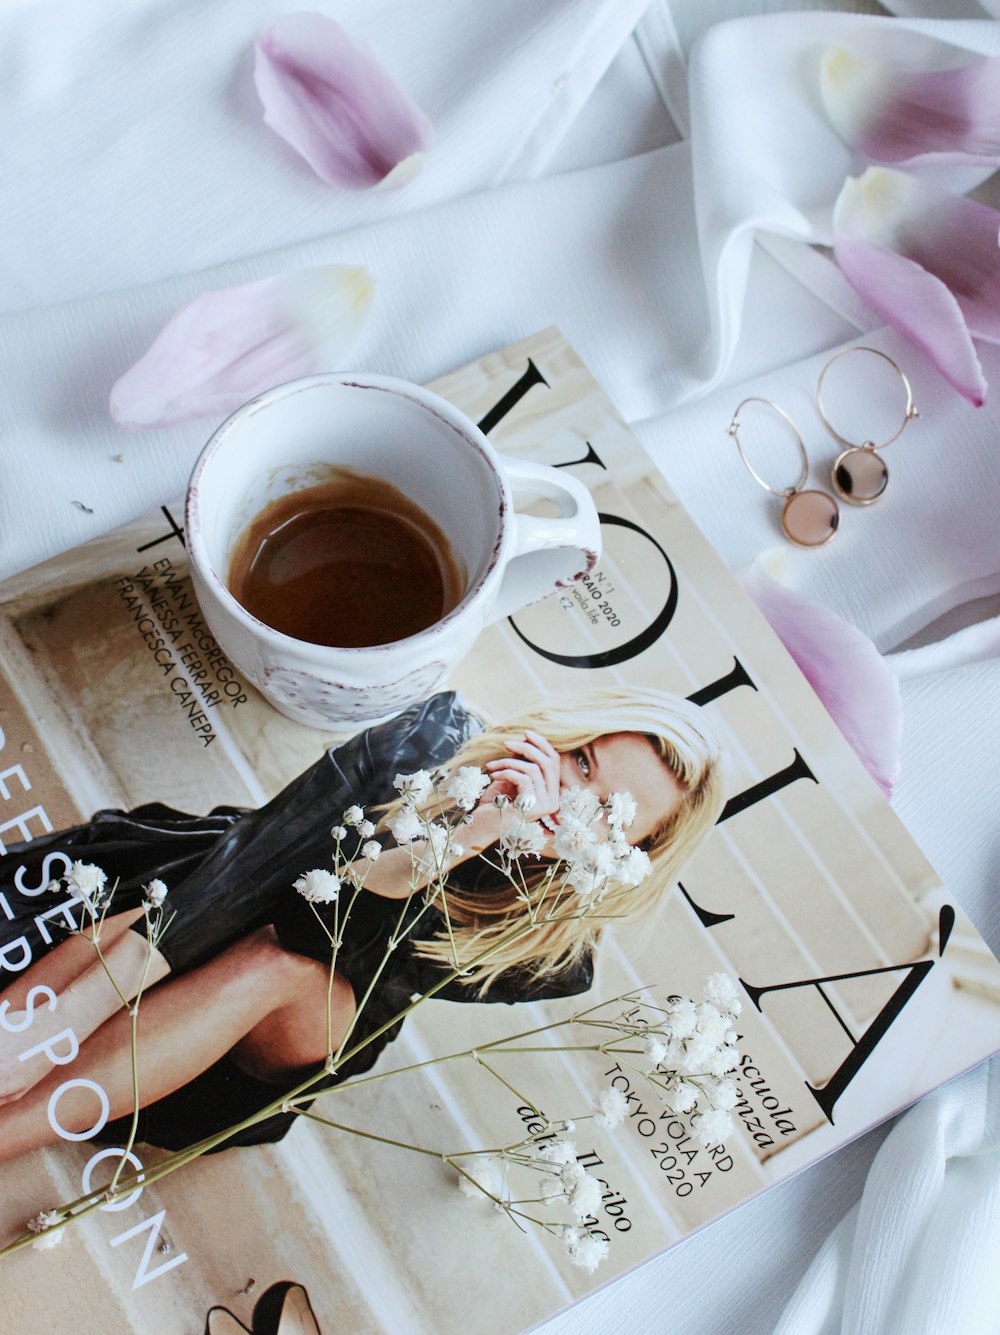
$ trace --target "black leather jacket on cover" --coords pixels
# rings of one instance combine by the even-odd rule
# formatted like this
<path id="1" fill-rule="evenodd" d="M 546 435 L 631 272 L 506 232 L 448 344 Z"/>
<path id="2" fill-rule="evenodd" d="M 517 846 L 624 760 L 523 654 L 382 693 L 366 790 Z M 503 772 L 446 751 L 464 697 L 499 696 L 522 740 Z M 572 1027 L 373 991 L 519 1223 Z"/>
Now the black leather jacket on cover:
<path id="1" fill-rule="evenodd" d="M 309 904 L 292 888 L 296 878 L 308 869 L 331 866 L 332 830 L 352 803 L 368 809 L 394 799 L 394 775 L 446 764 L 480 725 L 454 693 L 444 691 L 331 750 L 259 810 L 217 809 L 206 817 L 191 817 L 154 802 L 130 812 L 100 811 L 87 824 L 15 847 L 0 862 L 0 890 L 12 916 L 0 915 L 0 952 L 10 964 L 19 964 L 28 950 L 35 960 L 61 938 L 54 919 L 40 927 L 37 915 L 52 903 L 51 897 L 22 894 L 14 880 L 17 869 L 28 888 L 42 883 L 45 856 L 56 850 L 102 867 L 116 886 L 114 908 L 122 912 L 141 903 L 143 887 L 155 876 L 167 883 L 173 920 L 158 947 L 175 972 L 190 971 L 257 927 L 272 923 L 285 948 L 328 963 L 331 947 Z M 281 1087 L 257 1080 L 225 1057 L 183 1088 L 142 1110 L 139 1138 L 168 1149 L 182 1148 L 230 1126 L 276 1099 Z M 352 907 L 337 965 L 360 1000 L 370 985 L 400 916 L 401 903 L 363 892 Z M 442 966 L 418 957 L 406 938 L 377 980 L 351 1039 L 352 1045 L 393 1020 L 415 996 L 441 980 Z M 434 995 L 451 1001 L 517 1002 L 586 992 L 593 980 L 592 956 L 588 953 L 572 967 L 536 980 L 516 969 L 502 973 L 484 995 L 458 981 L 447 984 Z M 233 1136 L 224 1146 L 278 1140 L 294 1121 L 294 1114 L 278 1114 Z M 367 1071 L 401 1026 L 396 1021 L 345 1065 L 328 1083 Z M 128 1133 L 127 1118 L 107 1124 L 99 1138 L 113 1142 Z M 436 909 L 422 916 L 419 935 L 432 935 L 441 921 Z M 0 991 L 17 975 L 0 968 Z"/>

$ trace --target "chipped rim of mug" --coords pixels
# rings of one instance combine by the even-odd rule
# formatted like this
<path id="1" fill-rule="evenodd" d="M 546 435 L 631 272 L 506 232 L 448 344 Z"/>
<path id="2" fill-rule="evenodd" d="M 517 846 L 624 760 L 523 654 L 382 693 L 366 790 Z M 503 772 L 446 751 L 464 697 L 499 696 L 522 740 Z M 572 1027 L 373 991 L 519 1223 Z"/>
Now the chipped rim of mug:
<path id="1" fill-rule="evenodd" d="M 468 607 L 489 593 L 502 574 L 504 556 L 511 539 L 511 527 L 506 521 L 513 508 L 510 489 L 495 448 L 476 424 L 441 395 L 405 379 L 375 373 L 353 372 L 345 373 L 323 373 L 288 381 L 261 392 L 232 412 L 211 435 L 194 464 L 186 490 L 184 527 L 189 560 L 232 616 L 256 635 L 262 631 L 290 646 L 313 648 L 324 654 L 334 653 L 358 657 L 434 639 L 447 632 Z M 254 616 L 235 598 L 207 553 L 200 513 L 200 480 L 234 429 L 274 401 L 321 385 L 394 393 L 426 410 L 478 452 L 494 477 L 499 497 L 496 540 L 482 571 L 457 604 L 433 624 L 405 638 L 373 646 L 321 646 L 292 637 Z"/>

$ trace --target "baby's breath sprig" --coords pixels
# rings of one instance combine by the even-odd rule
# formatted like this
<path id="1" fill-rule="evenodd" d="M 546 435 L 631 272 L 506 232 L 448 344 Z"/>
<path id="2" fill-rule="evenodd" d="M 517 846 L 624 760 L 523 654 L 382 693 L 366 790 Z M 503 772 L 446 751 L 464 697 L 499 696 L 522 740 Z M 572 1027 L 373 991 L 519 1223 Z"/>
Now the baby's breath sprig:
<path id="1" fill-rule="evenodd" d="M 135 994 L 130 999 L 121 988 L 108 964 L 101 943 L 102 930 L 118 884 L 109 885 L 105 871 L 96 865 L 76 860 L 63 877 L 50 883 L 48 889 L 52 892 L 61 892 L 61 885 L 79 900 L 82 908 L 82 924 L 70 933 L 89 941 L 105 974 L 130 1019 L 130 1051 L 132 1098 L 132 1112 L 129 1135 L 114 1174 L 105 1191 L 108 1200 L 115 1199 L 119 1181 L 137 1138 L 140 1104 L 138 1049 L 138 1021 L 142 997 L 147 984 L 153 953 L 176 915 L 165 911 L 169 888 L 160 878 L 153 878 L 143 889 L 141 908 L 143 912 L 147 949 Z M 43 1211 L 28 1224 L 29 1231 L 41 1233 L 33 1245 L 40 1247 L 55 1246 L 62 1238 L 62 1229 L 71 1217 L 65 1212 Z M 58 1223 L 60 1231 L 43 1233 L 35 1226 L 41 1220 L 43 1229 L 51 1229 Z"/>
<path id="2" fill-rule="evenodd" d="M 472 765 L 451 772 L 422 770 L 395 776 L 398 800 L 381 833 L 359 804 L 351 804 L 331 830 L 332 866 L 305 871 L 293 883 L 330 941 L 326 1060 L 321 1069 L 242 1122 L 169 1156 L 143 1173 L 150 1184 L 279 1111 L 290 1112 L 350 1134 L 443 1161 L 455 1171 L 463 1194 L 489 1202 L 522 1230 L 534 1226 L 562 1242 L 571 1263 L 592 1272 L 608 1253 L 608 1242 L 598 1225 L 603 1185 L 586 1167 L 571 1138 L 577 1122 L 589 1119 L 605 1132 L 621 1126 L 629 1116 L 628 1099 L 614 1086 L 597 1090 L 590 1107 L 574 1118 L 537 1116 L 533 1133 L 507 1145 L 444 1152 L 334 1120 L 308 1107 L 319 1098 L 327 1102 L 346 1087 L 327 1079 L 424 1001 L 547 925 L 580 918 L 601 922 L 613 917 L 651 870 L 647 853 L 629 843 L 626 832 L 636 816 L 636 804 L 629 793 L 613 794 L 602 802 L 586 788 L 564 791 L 558 812 L 536 818 L 531 795 L 493 799 L 501 817 L 498 841 L 477 856 L 507 880 L 524 909 L 523 919 L 463 959 L 449 912 L 448 877 L 453 866 L 468 856 L 462 841 L 492 781 Z M 573 1052 L 616 1055 L 622 1067 L 654 1088 L 670 1110 L 689 1118 L 693 1137 L 710 1147 L 728 1136 L 738 1095 L 731 1074 L 738 1062 L 733 1025 L 741 1007 L 732 981 L 718 973 L 707 980 L 702 1002 L 672 995 L 661 1005 L 642 992 L 628 993 L 568 1017 L 462 1051 L 354 1079 L 352 1087 L 460 1059 L 473 1062 L 529 1108 L 533 1100 L 499 1068 L 510 1054 Z M 400 849 L 409 857 L 398 917 L 388 934 L 385 953 L 341 1034 L 334 1033 L 332 998 L 335 975 L 350 913 L 380 858 Z M 357 1025 L 394 953 L 434 913 L 450 946 L 450 969 L 398 1013 L 356 1040 Z M 137 1175 L 124 1173 L 127 1149 L 110 1184 L 56 1210 L 42 1210 L 5 1252 L 27 1245 L 54 1246 L 67 1224 L 137 1183 Z M 100 931 L 114 894 L 102 869 L 78 861 L 63 879 L 85 907 L 92 941 L 101 960 Z M 167 886 L 155 879 L 145 889 L 143 905 L 150 954 L 169 925 Z M 140 1103 L 136 1024 L 146 971 L 133 1002 L 118 992 L 132 1019 L 133 1121 L 128 1150 L 134 1141 Z"/>
<path id="3" fill-rule="evenodd" d="M 572 1263 L 592 1272 L 608 1253 L 608 1241 L 596 1231 L 603 1184 L 581 1161 L 574 1142 L 567 1137 L 576 1124 L 567 1120 L 557 1126 L 555 1135 L 546 1119 L 541 1118 L 542 1130 L 513 1145 L 443 1156 L 458 1174 L 458 1188 L 468 1199 L 488 1201 L 521 1229 L 530 1224 L 562 1240 Z M 539 1207 L 544 1213 L 554 1206 L 569 1215 L 569 1222 L 553 1220 L 534 1212 Z"/>

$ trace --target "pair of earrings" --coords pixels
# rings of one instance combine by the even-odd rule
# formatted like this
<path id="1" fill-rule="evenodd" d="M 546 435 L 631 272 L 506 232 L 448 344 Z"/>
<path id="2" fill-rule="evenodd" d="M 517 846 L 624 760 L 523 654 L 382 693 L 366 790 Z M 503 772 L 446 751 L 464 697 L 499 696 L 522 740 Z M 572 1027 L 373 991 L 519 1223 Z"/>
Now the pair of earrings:
<path id="1" fill-rule="evenodd" d="M 816 393 L 817 406 L 821 420 L 832 437 L 844 448 L 831 467 L 831 483 L 836 495 L 849 504 L 863 506 L 875 503 L 884 493 L 888 483 L 888 469 L 878 453 L 900 436 L 910 420 L 919 416 L 908 377 L 892 358 L 875 348 L 859 346 L 840 350 L 826 363 L 819 375 Z M 798 546 L 815 547 L 829 541 L 839 526 L 840 508 L 836 497 L 818 489 L 803 489 L 809 475 L 809 458 L 804 441 L 790 416 L 773 401 L 752 396 L 742 400 L 735 412 L 727 433 L 735 440 L 742 461 L 756 482 L 770 493 L 784 499 L 781 522 L 786 537 Z M 901 422 L 896 430 L 883 441 L 853 442 L 839 433 L 830 422 L 823 399 L 823 384 L 827 373 L 838 359 L 852 353 L 869 353 L 885 361 L 900 379 L 906 399 Z M 760 476 L 748 459 L 739 437 L 739 412 L 749 403 L 762 403 L 783 418 L 796 440 L 801 460 L 801 473 L 793 485 L 782 488 L 773 487 Z"/>

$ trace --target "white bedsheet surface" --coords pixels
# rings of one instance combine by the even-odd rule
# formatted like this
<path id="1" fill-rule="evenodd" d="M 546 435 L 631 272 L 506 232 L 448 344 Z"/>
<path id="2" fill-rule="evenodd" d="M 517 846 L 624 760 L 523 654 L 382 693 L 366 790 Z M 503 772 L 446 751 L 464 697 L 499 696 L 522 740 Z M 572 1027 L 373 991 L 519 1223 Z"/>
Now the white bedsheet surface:
<path id="1" fill-rule="evenodd" d="M 437 142 L 422 176 L 402 193 L 353 195 L 324 186 L 256 118 L 248 45 L 273 16 L 300 6 L 285 0 L 22 0 L 0 12 L 0 159 L 6 188 L 0 198 L 0 450 L 0 577 L 23 568 L 180 493 L 209 425 L 122 434 L 107 419 L 106 392 L 180 302 L 201 290 L 309 263 L 362 260 L 375 272 L 379 293 L 355 363 L 421 381 L 550 323 L 562 326 L 733 569 L 778 540 L 773 506 L 741 470 L 723 429 L 743 392 L 772 395 L 803 416 L 824 353 L 874 324 L 822 257 L 786 242 L 730 245 L 728 266 L 716 264 L 749 205 L 724 168 L 744 94 L 719 85 L 725 33 L 706 42 L 689 89 L 683 63 L 695 35 L 729 17 L 793 6 L 756 0 L 425 0 L 316 0 L 371 45 L 436 123 Z M 550 1335 L 626 1332 L 689 1335 L 865 1335 L 997 1331 L 996 1264 L 1000 1254 L 1000 1148 L 993 1069 L 982 1068 L 921 1103 L 890 1132 L 880 1128 L 548 1323 Z M 1000 356 L 988 359 L 994 398 L 977 414 L 886 332 L 873 332 L 911 368 L 923 417 L 891 451 L 892 499 L 851 521 L 828 550 L 794 556 L 794 582 L 857 623 L 886 651 L 923 636 L 999 606 Z M 997 635 L 988 628 L 903 656 L 906 754 L 895 805 L 995 950 L 1000 947 L 999 854 L 991 778 L 1000 735 Z M 910 0 L 896 12 L 968 20 L 949 29 L 968 50 L 1000 49 L 994 5 Z M 920 1184 L 923 1213 L 906 1212 L 909 1183 Z M 802 41 L 803 27 L 770 30 Z"/>

